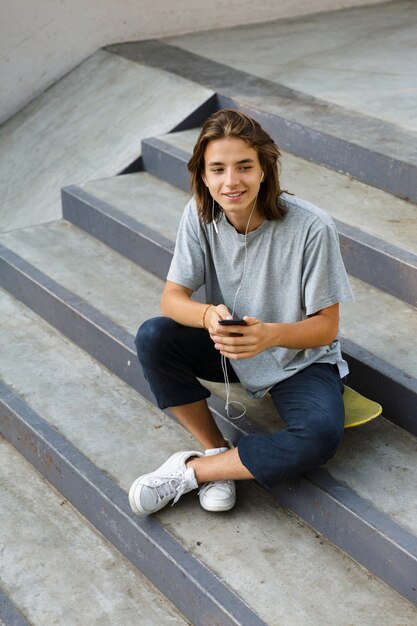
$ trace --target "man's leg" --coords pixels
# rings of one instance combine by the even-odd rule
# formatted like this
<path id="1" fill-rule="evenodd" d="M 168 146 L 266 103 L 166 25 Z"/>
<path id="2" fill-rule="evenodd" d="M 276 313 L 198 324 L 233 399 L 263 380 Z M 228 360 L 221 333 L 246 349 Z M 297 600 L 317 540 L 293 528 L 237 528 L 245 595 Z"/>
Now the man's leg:
<path id="1" fill-rule="evenodd" d="M 183 426 L 187 428 L 204 446 L 206 458 L 211 458 L 229 449 L 228 445 L 216 424 L 208 408 L 206 398 L 211 394 L 196 378 L 219 382 L 224 380 L 220 354 L 215 349 L 209 334 L 204 330 L 185 327 L 168 318 L 160 318 L 150 319 L 142 325 L 137 334 L 136 343 L 139 360 L 160 408 L 169 408 Z M 185 465 L 190 458 L 202 458 L 204 454 L 192 451 L 176 453 L 154 472 L 140 477 L 133 483 L 129 493 L 129 498 L 132 509 L 137 513 L 149 514 L 158 510 L 172 500 L 176 501 L 180 495 L 198 486 L 194 470 Z M 210 482 L 203 485 L 199 492 L 200 505 L 208 511 L 226 511 L 234 506 L 236 499 L 235 486 L 232 480 Z M 238 380 L 234 372 L 229 366 L 229 380 L 234 381 Z"/>
<path id="2" fill-rule="evenodd" d="M 228 446 L 224 438 L 212 416 L 205 399 L 199 401 L 174 407 L 170 407 L 171 412 L 178 420 L 201 444 L 206 449 L 213 449 Z"/>
<path id="3" fill-rule="evenodd" d="M 237 448 L 226 452 L 214 458 L 189 458 L 186 466 L 194 469 L 198 482 L 205 481 L 230 479 L 237 480 L 255 478 L 267 487 L 272 487 L 285 479 L 299 475 L 312 468 L 322 465 L 334 455 L 343 434 L 344 424 L 344 410 L 342 394 L 343 384 L 333 366 L 325 364 L 315 364 L 292 377 L 276 385 L 271 391 L 272 398 L 280 415 L 287 423 L 287 428 L 270 435 L 251 435 L 241 438 Z"/>
<path id="4" fill-rule="evenodd" d="M 211 393 L 199 382 L 197 378 L 218 382 L 224 381 L 220 356 L 206 330 L 182 326 L 166 316 L 148 320 L 140 327 L 135 340 L 139 359 L 146 377 L 160 409 L 169 408 L 181 424 L 190 431 L 205 448 L 218 448 L 226 445 L 224 438 L 217 426 L 207 405 L 206 399 Z M 233 370 L 229 366 L 229 379 L 236 382 L 238 380 Z"/>
<path id="5" fill-rule="evenodd" d="M 272 487 L 288 478 L 297 476 L 308 470 L 324 464 L 335 454 L 344 432 L 344 423 L 343 384 L 334 366 L 327 364 L 314 364 L 271 388 L 272 399 L 279 414 L 288 427 L 271 435 L 251 435 L 241 438 L 238 449 L 241 461 L 260 483 L 268 487 Z"/>
<path id="6" fill-rule="evenodd" d="M 185 465 L 194 469 L 197 481 L 199 484 L 212 481 L 235 480 L 244 480 L 253 479 L 254 477 L 242 463 L 239 456 L 238 448 L 233 448 L 215 456 L 210 456 L 191 458 Z"/>
<path id="7" fill-rule="evenodd" d="M 186 491 L 196 488 L 197 484 L 206 481 L 224 481 L 254 478 L 267 487 L 271 487 L 286 479 L 323 464 L 334 455 L 343 433 L 344 413 L 342 394 L 343 384 L 333 366 L 326 364 L 315 364 L 275 386 L 271 391 L 272 398 L 280 415 L 287 423 L 287 428 L 271 435 L 251 435 L 241 438 L 237 449 L 225 451 L 212 457 L 204 456 L 197 452 L 182 453 L 181 465 L 178 469 L 179 481 L 176 493 L 181 492 L 180 482 L 184 481 Z M 190 373 L 190 363 L 177 359 L 177 382 L 181 382 L 180 387 L 170 390 L 171 397 L 180 397 L 184 390 L 197 403 L 210 394 L 194 377 L 218 380 L 212 374 Z M 194 427 L 193 418 L 183 413 L 183 404 L 173 404 L 185 422 Z M 158 377 L 153 375 L 151 364 L 143 364 L 145 373 L 151 385 Z M 172 368 L 159 370 L 159 382 L 163 385 L 164 371 L 172 385 Z M 207 341 L 207 336 L 199 334 L 195 338 Z M 207 370 L 213 368 L 209 359 L 205 364 Z M 164 409 L 163 400 L 157 397 L 158 404 Z M 187 475 L 192 476 L 192 480 L 184 480 Z M 200 400 L 194 398 L 200 394 Z"/>

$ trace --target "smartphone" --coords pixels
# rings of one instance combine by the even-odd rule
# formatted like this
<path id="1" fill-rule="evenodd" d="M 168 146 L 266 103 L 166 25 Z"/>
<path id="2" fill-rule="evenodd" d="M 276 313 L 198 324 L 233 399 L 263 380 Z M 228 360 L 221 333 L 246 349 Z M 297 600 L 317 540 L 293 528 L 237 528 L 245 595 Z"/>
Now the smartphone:
<path id="1" fill-rule="evenodd" d="M 241 319 L 222 319 L 224 320 L 219 320 L 219 324 L 222 325 L 226 326 L 233 325 L 246 325 L 246 321 Z"/>

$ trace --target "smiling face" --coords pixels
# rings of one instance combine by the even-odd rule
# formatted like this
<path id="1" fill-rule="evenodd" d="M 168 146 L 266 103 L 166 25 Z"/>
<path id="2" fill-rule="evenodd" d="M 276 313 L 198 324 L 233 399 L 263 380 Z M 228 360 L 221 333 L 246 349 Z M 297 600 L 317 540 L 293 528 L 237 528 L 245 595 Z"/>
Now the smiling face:
<path id="1" fill-rule="evenodd" d="M 204 171 L 203 180 L 215 201 L 220 205 L 226 216 L 239 232 L 245 232 L 246 226 L 251 215 L 249 231 L 253 230 L 258 227 L 262 219 L 256 208 L 251 216 L 252 210 L 263 178 L 263 174 L 256 150 L 248 145 L 244 140 L 236 137 L 226 137 L 221 139 L 209 141 L 204 154 Z"/>

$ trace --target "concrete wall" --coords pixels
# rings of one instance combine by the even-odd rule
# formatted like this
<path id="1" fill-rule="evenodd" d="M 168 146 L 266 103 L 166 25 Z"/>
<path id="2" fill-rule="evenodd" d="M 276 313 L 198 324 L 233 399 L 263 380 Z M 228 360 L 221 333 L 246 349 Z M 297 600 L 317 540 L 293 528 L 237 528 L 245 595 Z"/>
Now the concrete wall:
<path id="1" fill-rule="evenodd" d="M 0 0 L 0 124 L 100 47 L 117 42 L 145 39 L 281 18 L 352 6 L 378 3 L 384 0 L 146 0 L 20 0 Z"/>

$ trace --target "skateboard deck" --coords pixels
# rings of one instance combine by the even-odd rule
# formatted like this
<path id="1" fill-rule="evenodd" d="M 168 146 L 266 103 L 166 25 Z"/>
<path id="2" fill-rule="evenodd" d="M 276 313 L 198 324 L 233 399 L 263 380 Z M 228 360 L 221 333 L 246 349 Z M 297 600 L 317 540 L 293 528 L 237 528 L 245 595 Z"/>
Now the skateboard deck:
<path id="1" fill-rule="evenodd" d="M 366 423 L 378 417 L 382 412 L 382 408 L 380 404 L 367 398 L 349 387 L 345 385 L 343 395 L 345 410 L 345 429 L 355 427 Z"/>

